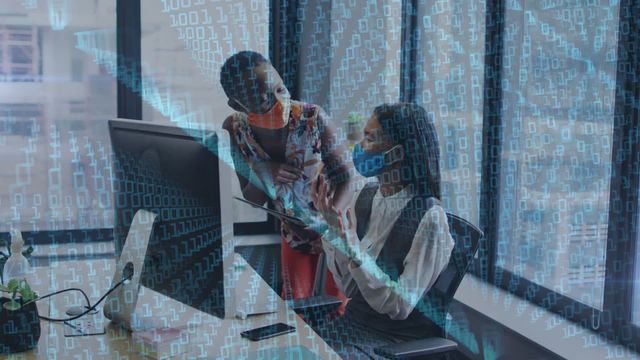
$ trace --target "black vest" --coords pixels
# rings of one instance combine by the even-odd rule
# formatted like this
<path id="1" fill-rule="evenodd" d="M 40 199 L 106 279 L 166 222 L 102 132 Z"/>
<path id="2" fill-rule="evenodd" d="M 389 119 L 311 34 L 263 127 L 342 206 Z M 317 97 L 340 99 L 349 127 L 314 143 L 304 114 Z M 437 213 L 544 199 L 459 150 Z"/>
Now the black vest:
<path id="1" fill-rule="evenodd" d="M 434 205 L 439 204 L 438 199 L 422 195 L 415 195 L 404 207 L 400 216 L 394 225 L 384 244 L 382 249 L 376 260 L 377 265 L 389 276 L 392 281 L 396 281 L 404 269 L 404 261 L 411 247 L 415 234 L 422 219 L 428 210 Z M 370 307 L 357 287 L 346 307 L 346 315 L 350 318 L 361 323 L 366 326 L 393 336 L 413 338 L 421 338 L 433 335 L 433 323 L 418 310 L 418 305 L 405 320 L 391 320 L 388 315 L 379 313 Z M 367 184 L 360 193 L 355 205 L 355 214 L 357 222 L 357 233 L 359 240 L 363 238 L 366 232 L 371 214 L 373 199 L 378 187 L 377 183 Z"/>

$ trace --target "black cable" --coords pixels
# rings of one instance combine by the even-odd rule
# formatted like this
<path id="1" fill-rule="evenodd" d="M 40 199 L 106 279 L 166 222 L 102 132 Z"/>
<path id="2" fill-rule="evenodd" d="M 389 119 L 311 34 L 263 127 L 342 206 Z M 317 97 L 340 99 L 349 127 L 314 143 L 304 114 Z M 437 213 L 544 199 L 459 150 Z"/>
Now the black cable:
<path id="1" fill-rule="evenodd" d="M 21 306 L 25 306 L 30 303 L 39 301 L 58 294 L 70 291 L 79 291 L 84 297 L 87 303 L 87 308 L 91 306 L 90 300 L 89 299 L 85 292 L 81 289 L 77 288 L 70 288 L 58 291 L 57 291 L 35 299 L 26 302 Z"/>
<path id="2" fill-rule="evenodd" d="M 80 314 L 64 319 L 56 319 L 38 315 L 40 319 L 53 322 L 64 322 L 71 321 L 83 316 L 92 311 L 111 293 L 117 289 L 121 285 L 126 281 L 130 280 L 133 276 L 132 273 L 129 277 L 124 278 L 105 293 L 95 304 L 88 307 L 87 310 Z M 49 297 L 55 295 L 65 292 L 70 291 L 80 291 L 84 296 L 89 306 L 90 302 L 86 294 L 81 289 L 75 288 L 68 288 L 70 289 L 61 290 L 44 296 L 34 300 L 32 300 L 33 302 L 41 300 Z"/>

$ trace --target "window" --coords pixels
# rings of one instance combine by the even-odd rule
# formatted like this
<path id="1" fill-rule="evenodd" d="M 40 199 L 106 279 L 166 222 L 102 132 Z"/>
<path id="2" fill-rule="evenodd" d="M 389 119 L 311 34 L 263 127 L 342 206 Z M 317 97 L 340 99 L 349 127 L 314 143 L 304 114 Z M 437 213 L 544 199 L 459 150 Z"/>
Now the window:
<path id="1" fill-rule="evenodd" d="M 423 0 L 418 2 L 417 26 L 419 33 L 417 64 L 416 102 L 422 106 L 433 116 L 440 140 L 443 207 L 475 224 L 479 223 L 479 214 L 482 142 L 482 112 L 484 76 L 484 18 L 485 8 L 483 2 L 472 2 L 461 0 L 435 2 Z"/>
<path id="2" fill-rule="evenodd" d="M 400 52 L 402 17 L 401 0 L 369 1 L 363 6 L 353 6 L 351 1 L 336 0 L 332 1 L 331 18 L 331 36 L 330 55 L 331 60 L 329 111 L 333 121 L 338 125 L 346 126 L 346 120 L 355 115 L 368 119 L 376 106 L 386 102 L 396 102 L 399 96 Z M 362 132 L 363 124 L 355 130 Z M 322 79 L 316 79 L 319 83 Z"/>
<path id="3" fill-rule="evenodd" d="M 6 136 L 19 136 L 25 138 L 29 138 L 39 134 L 42 132 L 40 127 L 38 124 L 43 118 L 43 106 L 39 104 L 27 103 L 4 104 L 0 110 L 0 117 L 2 120 L 2 134 Z"/>
<path id="4" fill-rule="evenodd" d="M 617 6 L 581 4 L 546 7 L 543 3 L 525 2 L 522 8 L 508 7 L 505 14 L 503 69 L 503 115 L 504 131 L 501 160 L 499 230 L 496 265 L 530 281 L 592 307 L 602 309 L 603 297 L 611 167 L 613 120 L 615 99 L 618 10 Z"/>
<path id="5" fill-rule="evenodd" d="M 268 57 L 269 51 L 269 0 L 244 0 L 235 2 L 218 2 L 192 1 L 187 2 L 167 1 L 145 2 L 142 11 L 142 73 L 144 86 L 143 95 L 143 121 L 169 122 L 182 127 L 203 127 L 211 129 L 219 129 L 226 117 L 234 112 L 227 104 L 227 98 L 219 84 L 219 70 L 227 57 L 241 50 L 254 50 Z M 234 200 L 234 221 L 238 223 L 264 222 L 268 219 L 266 213 Z M 235 173 L 232 179 L 232 191 L 235 196 L 243 196 Z"/>
<path id="6" fill-rule="evenodd" d="M 110 176 L 110 150 L 106 120 L 116 116 L 115 80 L 96 64 L 92 53 L 83 51 L 78 46 L 76 33 L 108 31 L 110 35 L 104 37 L 101 47 L 115 51 L 115 0 L 101 0 L 88 2 L 70 2 L 63 10 L 65 16 L 57 18 L 54 27 L 49 16 L 51 8 L 58 2 L 10 1 L 2 7 L 8 9 L 0 22 L 0 88 L 3 95 L 0 101 L 0 202 L 0 231 L 7 231 L 11 225 L 25 232 L 38 231 L 112 228 L 112 210 Z"/>
<path id="7" fill-rule="evenodd" d="M 32 26 L 0 25 L 0 74 L 8 75 L 0 82 L 32 81 L 39 81 L 40 49 L 38 43 L 38 26 Z"/>

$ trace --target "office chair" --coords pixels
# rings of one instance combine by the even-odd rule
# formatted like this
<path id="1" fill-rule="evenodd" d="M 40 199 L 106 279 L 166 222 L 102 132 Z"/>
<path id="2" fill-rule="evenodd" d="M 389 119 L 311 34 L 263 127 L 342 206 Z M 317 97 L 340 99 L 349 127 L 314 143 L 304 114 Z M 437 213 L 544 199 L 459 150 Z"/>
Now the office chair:
<path id="1" fill-rule="evenodd" d="M 434 337 L 392 344 L 385 346 L 379 347 L 374 350 L 377 355 L 392 359 L 417 358 L 438 358 L 446 355 L 457 349 L 457 343 L 446 338 L 446 323 L 449 306 L 458 287 L 467 271 L 472 259 L 477 251 L 483 232 L 471 223 L 455 215 L 447 213 L 450 232 L 454 241 L 454 245 L 448 265 L 425 296 L 424 300 L 427 310 L 426 314 L 440 333 L 440 337 Z M 328 296 L 322 296 L 293 301 L 291 305 L 296 312 L 302 314 L 313 322 L 319 322 L 314 317 L 325 315 L 328 310 L 337 308 L 340 303 L 338 299 Z"/>

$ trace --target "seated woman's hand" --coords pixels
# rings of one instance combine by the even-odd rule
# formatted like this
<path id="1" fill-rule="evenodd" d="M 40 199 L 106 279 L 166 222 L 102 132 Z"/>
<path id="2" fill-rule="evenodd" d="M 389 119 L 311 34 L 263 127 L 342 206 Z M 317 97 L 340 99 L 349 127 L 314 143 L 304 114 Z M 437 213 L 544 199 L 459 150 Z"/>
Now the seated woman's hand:
<path id="1" fill-rule="evenodd" d="M 321 213 L 327 224 L 331 228 L 335 231 L 339 228 L 339 218 L 338 209 L 335 208 L 334 201 L 335 189 L 330 189 L 330 183 L 326 180 L 324 175 L 320 174 L 312 183 L 312 198 L 315 208 Z"/>
<path id="2" fill-rule="evenodd" d="M 346 220 L 342 210 L 336 208 L 334 201 L 335 190 L 329 190 L 329 183 L 322 174 L 313 182 L 312 189 L 316 190 L 312 196 L 316 209 L 321 213 L 327 224 L 329 231 L 330 238 L 325 239 L 331 242 L 336 246 L 341 248 L 351 255 L 353 246 L 349 244 L 349 235 L 354 226 L 350 210 L 346 210 Z"/>

